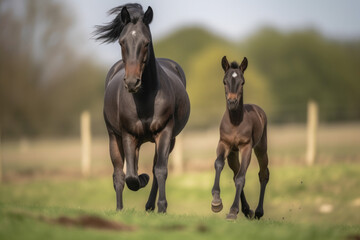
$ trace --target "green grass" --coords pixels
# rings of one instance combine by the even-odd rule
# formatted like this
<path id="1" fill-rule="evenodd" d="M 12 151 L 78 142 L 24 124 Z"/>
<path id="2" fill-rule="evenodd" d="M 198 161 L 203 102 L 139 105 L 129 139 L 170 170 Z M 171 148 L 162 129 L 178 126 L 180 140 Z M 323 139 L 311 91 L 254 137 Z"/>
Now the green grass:
<path id="1" fill-rule="evenodd" d="M 221 191 L 224 207 L 221 213 L 215 214 L 210 211 L 211 194 L 214 172 L 210 171 L 195 173 L 189 173 L 179 176 L 169 176 L 167 183 L 168 214 L 145 213 L 144 208 L 150 190 L 150 186 L 135 192 L 125 189 L 124 194 L 125 209 L 121 212 L 114 211 L 115 199 L 111 176 L 85 179 L 63 179 L 20 181 L 0 185 L 0 239 L 161 239 L 165 238 L 176 239 L 282 239 L 345 239 L 349 236 L 360 235 L 360 164 L 346 164 L 317 165 L 313 167 L 293 166 L 275 166 L 270 168 L 270 180 L 266 193 L 264 218 L 259 221 L 248 221 L 240 213 L 236 222 L 225 221 L 225 216 L 231 205 L 234 195 L 234 188 L 231 172 L 226 165 L 221 178 Z M 122 232 L 75 227 L 68 227 L 39 220 L 43 218 L 56 218 L 60 216 L 76 217 L 82 215 L 92 215 L 133 226 L 136 230 Z M 245 192 L 249 203 L 253 210 L 258 200 L 259 185 L 257 177 L 257 169 L 253 167 L 247 173 Z M 332 210 L 327 213 L 320 211 L 323 205 L 332 205 Z"/>

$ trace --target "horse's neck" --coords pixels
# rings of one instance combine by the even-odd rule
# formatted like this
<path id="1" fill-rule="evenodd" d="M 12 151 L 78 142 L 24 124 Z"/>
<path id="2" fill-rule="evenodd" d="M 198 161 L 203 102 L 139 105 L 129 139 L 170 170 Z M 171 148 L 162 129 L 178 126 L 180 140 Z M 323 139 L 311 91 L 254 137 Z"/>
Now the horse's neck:
<path id="1" fill-rule="evenodd" d="M 244 110 L 243 97 L 242 95 L 237 109 L 233 110 L 226 109 L 229 115 L 230 122 L 234 125 L 238 125 L 242 122 L 244 115 Z"/>
<path id="2" fill-rule="evenodd" d="M 142 92 L 146 94 L 149 93 L 156 92 L 158 88 L 159 84 L 158 73 L 157 68 L 158 68 L 153 48 L 152 44 L 148 47 L 150 47 L 150 51 L 149 60 L 144 69 L 144 71 L 142 77 L 142 84 L 143 84 L 142 88 Z"/>

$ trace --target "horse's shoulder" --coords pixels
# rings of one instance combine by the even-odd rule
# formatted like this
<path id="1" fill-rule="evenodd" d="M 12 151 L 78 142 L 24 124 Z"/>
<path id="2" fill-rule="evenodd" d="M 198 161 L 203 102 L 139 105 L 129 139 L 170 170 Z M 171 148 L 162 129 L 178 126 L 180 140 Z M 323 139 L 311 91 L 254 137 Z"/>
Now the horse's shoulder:
<path id="1" fill-rule="evenodd" d="M 113 78 L 124 66 L 123 60 L 120 60 L 118 61 L 112 66 L 108 72 L 108 73 L 106 77 L 105 86 L 106 88 L 109 84 L 109 83 Z"/>

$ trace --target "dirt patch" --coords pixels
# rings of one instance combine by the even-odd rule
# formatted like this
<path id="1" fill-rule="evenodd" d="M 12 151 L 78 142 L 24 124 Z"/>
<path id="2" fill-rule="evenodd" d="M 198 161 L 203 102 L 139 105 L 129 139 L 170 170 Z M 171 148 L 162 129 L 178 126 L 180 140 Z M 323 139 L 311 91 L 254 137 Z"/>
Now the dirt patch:
<path id="1" fill-rule="evenodd" d="M 7 214 L 18 218 L 22 218 L 24 217 L 36 219 L 43 222 L 65 226 L 70 227 L 78 227 L 96 229 L 102 230 L 125 231 L 133 231 L 137 229 L 133 226 L 129 225 L 116 221 L 112 221 L 97 216 L 91 215 L 83 215 L 75 217 L 64 216 L 60 216 L 55 218 L 48 217 L 43 215 L 38 215 L 31 213 L 27 212 L 12 211 Z"/>
<path id="2" fill-rule="evenodd" d="M 163 230 L 164 231 L 181 231 L 186 229 L 186 226 L 181 224 L 176 224 L 172 225 L 167 225 L 159 227 L 159 229 Z"/>
<path id="3" fill-rule="evenodd" d="M 348 240 L 360 240 L 360 235 L 351 235 L 346 238 Z"/>
<path id="4" fill-rule="evenodd" d="M 127 231 L 133 231 L 136 229 L 132 226 L 128 225 L 122 223 L 101 218 L 97 216 L 85 215 L 74 218 L 65 216 L 61 216 L 57 218 L 46 218 L 42 216 L 38 219 L 45 221 L 46 222 L 67 226 L 71 226 L 89 228 L 105 230 Z"/>

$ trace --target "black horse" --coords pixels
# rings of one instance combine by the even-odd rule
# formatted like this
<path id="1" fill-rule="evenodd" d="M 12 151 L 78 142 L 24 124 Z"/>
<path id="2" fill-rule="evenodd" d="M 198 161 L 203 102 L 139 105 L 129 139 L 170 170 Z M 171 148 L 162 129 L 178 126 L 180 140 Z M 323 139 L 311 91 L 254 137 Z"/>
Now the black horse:
<path id="1" fill-rule="evenodd" d="M 220 125 L 220 139 L 217 148 L 217 158 L 215 162 L 215 168 L 216 172 L 214 185 L 212 191 L 213 198 L 212 203 L 212 209 L 215 213 L 221 211 L 223 207 L 220 195 L 220 188 L 219 186 L 220 174 L 224 166 L 226 157 L 230 167 L 234 173 L 234 179 L 236 190 L 235 198 L 226 219 L 236 219 L 239 211 L 239 200 L 241 199 L 242 212 L 247 218 L 252 218 L 254 214 L 247 203 L 243 189 L 245 184 L 245 175 L 250 162 L 252 149 L 254 149 L 260 168 L 259 176 L 260 184 L 260 197 L 258 205 L 255 212 L 255 218 L 259 219 L 264 215 L 263 204 L 265 190 L 269 177 L 267 147 L 267 119 L 264 111 L 258 106 L 251 104 L 243 104 L 243 86 L 245 82 L 244 75 L 248 62 L 245 57 L 240 65 L 235 62 L 229 63 L 225 56 L 222 59 L 222 67 L 225 72 L 223 81 L 225 88 L 225 92 L 227 107 Z M 241 153 L 241 166 L 239 160 L 239 150 Z"/>
<path id="2" fill-rule="evenodd" d="M 190 112 L 190 104 L 186 89 L 186 81 L 184 72 L 178 64 L 172 60 L 155 58 L 151 34 L 149 26 L 153 17 L 153 12 L 150 6 L 144 14 L 141 4 L 127 4 L 112 9 L 109 13 L 116 14 L 115 20 L 106 25 L 96 27 L 97 39 L 107 43 L 117 41 L 121 44 L 122 59 L 113 65 L 109 71 L 106 78 L 104 104 L 104 117 L 109 136 L 111 160 L 114 168 L 113 181 L 116 194 L 117 211 L 123 208 L 122 194 L 125 182 L 130 190 L 136 191 L 146 186 L 150 177 L 146 174 L 138 175 L 138 162 L 140 146 L 145 142 L 150 141 L 155 143 L 155 153 L 153 165 L 153 182 L 150 194 L 145 209 L 151 211 L 155 210 L 155 202 L 159 188 L 158 212 L 166 212 L 167 206 L 165 191 L 165 184 L 168 173 L 168 157 L 175 144 L 175 137 L 182 131 L 188 120 Z M 123 170 L 124 158 L 126 162 L 126 175 Z"/>

